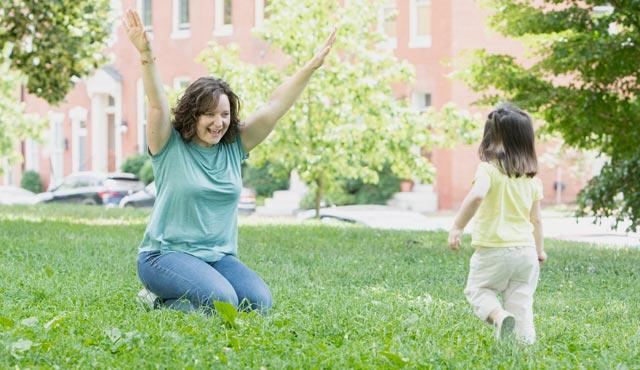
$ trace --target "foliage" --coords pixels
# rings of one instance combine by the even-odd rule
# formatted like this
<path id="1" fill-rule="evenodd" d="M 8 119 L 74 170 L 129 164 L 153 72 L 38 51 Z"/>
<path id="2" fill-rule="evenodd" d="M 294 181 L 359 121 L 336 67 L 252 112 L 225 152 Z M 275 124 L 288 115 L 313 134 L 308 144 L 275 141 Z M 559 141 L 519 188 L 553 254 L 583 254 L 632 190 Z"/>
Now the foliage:
<path id="1" fill-rule="evenodd" d="M 5 60 L 4 62 L 0 61 L 0 159 L 5 159 L 8 164 L 13 164 L 18 162 L 22 159 L 18 151 L 14 150 L 21 140 L 28 138 L 38 139 L 42 131 L 46 126 L 46 121 L 32 114 L 25 114 L 25 104 L 17 101 L 17 94 L 20 90 L 20 85 L 23 80 L 21 76 L 9 69 L 9 63 Z M 0 165 L 0 174 L 3 170 L 3 166 Z M 4 56 L 8 52 L 5 47 Z"/>
<path id="2" fill-rule="evenodd" d="M 167 310 L 146 311 L 136 304 L 135 295 L 142 287 L 136 275 L 136 245 L 140 243 L 150 210 L 116 209 L 70 205 L 0 207 L 0 260 L 9 262 L 0 264 L 0 368 L 119 368 L 140 369 L 157 368 L 301 369 L 316 368 L 343 369 L 396 368 L 403 365 L 410 369 L 452 368 L 469 369 L 637 369 L 640 341 L 640 289 L 640 251 L 632 248 L 604 249 L 580 243 L 547 240 L 545 245 L 551 259 L 543 267 L 535 299 L 537 344 L 526 348 L 500 344 L 494 339 L 492 328 L 475 317 L 462 292 L 472 249 L 466 246 L 457 254 L 446 249 L 446 233 L 385 231 L 358 227 L 327 227 L 314 222 L 295 225 L 255 223 L 252 218 L 240 219 L 240 251 L 243 262 L 258 273 L 271 288 L 275 304 L 271 314 L 264 316 L 226 311 L 224 316 L 180 313 Z"/>
<path id="3" fill-rule="evenodd" d="M 110 0 L 69 0 L 43 1 L 5 0 L 0 3 L 0 48 L 11 46 L 10 56 L 5 58 L 9 63 L 11 69 L 18 71 L 28 77 L 26 84 L 29 91 L 51 103 L 60 103 L 78 79 L 88 75 L 106 61 L 103 51 L 106 47 L 111 25 L 108 20 Z"/>
<path id="4" fill-rule="evenodd" d="M 378 182 L 378 173 L 387 161 L 398 176 L 431 181 L 434 169 L 420 153 L 420 149 L 430 147 L 434 139 L 429 135 L 427 121 L 404 100 L 397 100 L 391 87 L 395 84 L 410 84 L 413 80 L 413 71 L 409 63 L 397 59 L 390 50 L 384 50 L 379 45 L 385 36 L 375 30 L 379 11 L 369 1 L 359 0 L 350 1 L 344 7 L 332 0 L 281 0 L 268 2 L 269 17 L 257 32 L 258 36 L 284 54 L 291 63 L 281 71 L 268 65 L 254 67 L 241 62 L 237 45 L 222 46 L 214 43 L 199 57 L 211 73 L 226 80 L 244 100 L 245 111 L 250 113 L 266 102 L 269 94 L 285 77 L 292 74 L 313 56 L 314 51 L 330 33 L 333 26 L 339 27 L 337 41 L 324 66 L 313 75 L 305 91 L 295 105 L 282 119 L 267 141 L 254 150 L 252 159 L 258 166 L 268 160 L 290 170 L 296 169 L 304 181 L 315 186 L 317 208 L 323 193 L 339 188 L 339 178 L 359 179 L 366 183 L 374 184 Z"/>
<path id="5" fill-rule="evenodd" d="M 121 172 L 131 173 L 137 175 L 139 178 L 141 170 L 146 162 L 150 160 L 148 155 L 142 154 L 136 154 L 129 157 L 122 163 L 121 168 Z"/>
<path id="6" fill-rule="evenodd" d="M 271 197 L 274 191 L 288 189 L 289 183 L 288 173 L 286 171 L 278 170 L 277 166 L 274 165 L 267 161 L 260 167 L 249 164 L 243 167 L 243 182 L 244 186 L 254 189 L 256 191 L 256 195 L 264 197 Z"/>
<path id="7" fill-rule="evenodd" d="M 401 179 L 391 171 L 390 165 L 386 164 L 378 174 L 379 181 L 375 184 L 366 183 L 359 179 L 354 179 L 342 178 L 338 179 L 339 186 L 334 189 L 330 192 L 326 193 L 323 200 L 328 204 L 338 206 L 342 205 L 363 204 L 385 204 L 396 192 L 400 191 L 400 185 Z M 310 209 L 315 207 L 312 191 L 305 195 L 300 208 Z"/>
<path id="8" fill-rule="evenodd" d="M 640 135 L 637 119 L 640 115 L 640 17 L 640 2 L 591 0 L 583 2 L 547 0 L 535 3 L 517 0 L 486 0 L 487 4 L 495 11 L 490 20 L 491 25 L 507 37 L 521 38 L 528 46 L 533 60 L 525 65 L 512 56 L 491 54 L 484 50 L 474 52 L 473 63 L 460 74 L 474 90 L 485 92 L 479 103 L 492 104 L 503 99 L 510 100 L 545 121 L 544 132 L 560 133 L 567 145 L 596 150 L 609 159 L 608 170 L 594 178 L 580 196 L 580 204 L 588 206 L 583 212 L 601 216 L 615 214 L 621 219 L 628 217 L 632 222 L 631 229 L 635 230 L 640 224 L 640 198 L 632 197 L 634 185 L 619 168 L 625 168 L 632 173 L 640 172 L 636 159 L 640 154 L 637 139 Z M 613 187 L 617 183 L 621 193 L 630 198 L 621 203 L 614 201 L 615 197 L 599 196 Z"/>
<path id="9" fill-rule="evenodd" d="M 34 193 L 39 193 L 43 191 L 41 179 L 39 173 L 35 171 L 31 170 L 26 170 L 22 175 L 21 183 L 21 187 Z"/>
<path id="10" fill-rule="evenodd" d="M 146 185 L 154 181 L 154 175 L 151 160 L 147 160 L 141 168 L 138 176 L 141 181 Z"/>

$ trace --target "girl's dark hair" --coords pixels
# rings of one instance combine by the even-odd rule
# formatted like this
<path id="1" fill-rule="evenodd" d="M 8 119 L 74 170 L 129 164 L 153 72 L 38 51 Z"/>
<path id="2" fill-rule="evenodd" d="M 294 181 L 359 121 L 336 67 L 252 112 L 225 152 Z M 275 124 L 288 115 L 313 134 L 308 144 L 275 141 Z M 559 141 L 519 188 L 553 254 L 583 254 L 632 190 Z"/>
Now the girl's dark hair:
<path id="1" fill-rule="evenodd" d="M 178 101 L 176 106 L 173 110 L 174 119 L 172 123 L 174 127 L 185 141 L 191 141 L 196 134 L 196 129 L 198 118 L 203 114 L 216 108 L 219 100 L 220 95 L 227 95 L 230 105 L 230 126 L 221 140 L 226 143 L 231 143 L 235 141 L 239 131 L 240 121 L 239 123 L 240 100 L 225 81 L 211 77 L 201 77 L 189 85 L 181 97 Z"/>
<path id="2" fill-rule="evenodd" d="M 511 105 L 505 104 L 490 113 L 485 124 L 483 138 L 478 151 L 480 160 L 495 163 L 508 177 L 520 177 L 524 175 L 531 177 L 535 176 L 538 169 L 537 158 L 535 150 L 535 137 L 531 118 L 527 113 Z"/>

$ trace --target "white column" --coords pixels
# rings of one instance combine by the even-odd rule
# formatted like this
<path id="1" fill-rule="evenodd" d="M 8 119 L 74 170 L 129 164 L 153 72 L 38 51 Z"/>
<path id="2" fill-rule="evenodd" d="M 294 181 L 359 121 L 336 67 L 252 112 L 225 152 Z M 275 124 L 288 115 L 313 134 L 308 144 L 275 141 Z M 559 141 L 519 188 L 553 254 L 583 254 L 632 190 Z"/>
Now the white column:
<path id="1" fill-rule="evenodd" d="M 86 122 L 87 116 L 87 110 L 83 107 L 77 106 L 69 111 L 69 116 L 71 120 L 72 128 L 72 145 L 71 149 L 72 153 L 72 171 L 76 172 L 80 170 L 80 136 L 86 136 L 86 128 L 82 127 L 81 124 L 83 121 Z"/>
<path id="2" fill-rule="evenodd" d="M 105 94 L 96 93 L 91 95 L 91 141 L 92 171 L 107 172 L 107 133 L 108 135 L 107 124 L 106 109 L 108 96 Z"/>
<path id="3" fill-rule="evenodd" d="M 50 144 L 51 178 L 51 183 L 56 184 L 60 183 L 64 176 L 64 133 L 63 129 L 64 113 L 48 111 L 48 116 L 50 123 L 50 128 L 51 132 L 49 146 Z"/>

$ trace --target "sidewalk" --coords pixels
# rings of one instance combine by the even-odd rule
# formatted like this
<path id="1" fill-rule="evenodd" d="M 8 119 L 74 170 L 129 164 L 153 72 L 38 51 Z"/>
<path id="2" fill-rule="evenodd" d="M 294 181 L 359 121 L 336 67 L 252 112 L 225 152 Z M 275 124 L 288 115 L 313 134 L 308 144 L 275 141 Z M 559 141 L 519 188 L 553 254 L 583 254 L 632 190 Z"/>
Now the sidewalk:
<path id="1" fill-rule="evenodd" d="M 585 217 L 577 219 L 569 214 L 548 210 L 542 211 L 544 234 L 545 238 L 590 243 L 604 246 L 625 247 L 635 247 L 640 248 L 640 233 L 628 233 L 624 231 L 629 223 L 622 223 L 617 231 L 612 229 L 613 219 L 604 219 L 601 224 L 593 224 L 594 218 L 590 217 Z M 359 212 L 350 214 L 356 223 L 375 228 L 406 230 L 413 230 L 448 231 L 453 223 L 455 215 L 454 213 L 421 215 L 416 213 L 397 210 L 399 212 L 379 212 L 380 206 L 366 206 L 359 206 Z M 266 217 L 253 215 L 240 220 L 241 223 L 250 224 L 274 223 L 298 224 L 308 222 L 294 217 Z M 467 227 L 466 233 L 470 232 L 471 228 Z"/>

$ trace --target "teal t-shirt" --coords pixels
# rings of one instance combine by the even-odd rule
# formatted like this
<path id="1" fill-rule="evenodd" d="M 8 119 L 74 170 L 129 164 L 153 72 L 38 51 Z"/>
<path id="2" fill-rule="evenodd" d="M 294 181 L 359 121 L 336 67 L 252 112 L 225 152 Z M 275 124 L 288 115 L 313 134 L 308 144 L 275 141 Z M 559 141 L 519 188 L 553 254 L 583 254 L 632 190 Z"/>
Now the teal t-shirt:
<path id="1" fill-rule="evenodd" d="M 146 229 L 143 240 L 139 248 L 139 252 L 151 251 L 170 252 L 185 252 L 208 262 L 214 262 L 226 255 L 237 255 L 237 206 L 242 188 L 241 169 L 241 162 L 249 156 L 243 150 L 239 134 L 236 141 L 230 144 L 221 142 L 209 148 L 204 148 L 193 142 L 185 142 L 173 128 L 169 140 L 161 151 L 151 157 L 154 173 L 156 189 L 156 198 L 150 221 Z"/>

